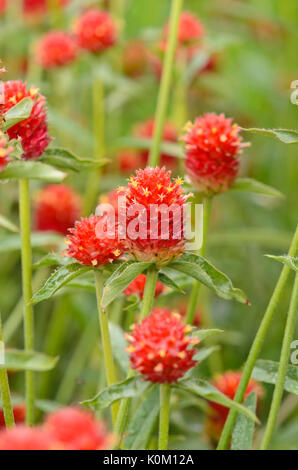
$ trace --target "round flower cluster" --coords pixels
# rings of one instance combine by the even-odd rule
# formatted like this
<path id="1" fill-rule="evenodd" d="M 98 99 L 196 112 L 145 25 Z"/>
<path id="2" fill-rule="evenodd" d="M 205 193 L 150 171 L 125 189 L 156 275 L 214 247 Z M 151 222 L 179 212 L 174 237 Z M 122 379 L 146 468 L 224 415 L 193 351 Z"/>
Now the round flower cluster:
<path id="1" fill-rule="evenodd" d="M 143 74 L 146 70 L 148 62 L 147 51 L 145 44 L 140 40 L 134 40 L 127 43 L 124 48 L 123 52 L 122 61 L 122 66 L 124 74 L 132 78 L 136 78 Z"/>
<path id="2" fill-rule="evenodd" d="M 94 53 L 99 53 L 114 45 L 116 41 L 117 35 L 116 27 L 112 18 L 107 12 L 97 9 L 89 9 L 77 21 L 75 27 L 75 32 L 77 36 L 77 41 L 82 48 Z"/>
<path id="3" fill-rule="evenodd" d="M 179 46 L 186 46 L 197 41 L 203 37 L 205 33 L 204 27 L 197 17 L 192 13 L 187 11 L 183 11 L 180 17 L 178 32 L 178 42 Z M 169 31 L 169 25 L 167 24 L 164 30 L 164 38 L 165 44 L 168 39 Z"/>
<path id="4" fill-rule="evenodd" d="M 38 42 L 36 51 L 37 57 L 37 62 L 45 69 L 49 69 L 69 64 L 75 60 L 77 56 L 78 52 L 78 46 L 75 40 L 71 35 L 61 31 L 51 31 L 43 36 L 43 38 Z"/>
<path id="5" fill-rule="evenodd" d="M 121 150 L 118 154 L 117 157 L 119 168 L 122 174 L 129 174 L 135 171 L 143 166 L 143 159 L 141 154 L 137 151 L 127 149 L 123 149 L 125 150 Z"/>
<path id="6" fill-rule="evenodd" d="M 64 254 L 67 256 L 75 258 L 80 264 L 88 266 L 93 265 L 94 267 L 110 263 L 111 262 L 120 257 L 123 252 L 123 243 L 118 238 L 116 225 L 113 228 L 113 233 L 109 234 L 109 224 L 106 216 L 98 216 L 92 215 L 88 218 L 83 218 L 75 223 L 75 227 L 70 229 L 66 241 L 68 248 Z"/>
<path id="7" fill-rule="evenodd" d="M 127 348 L 130 358 L 131 367 L 139 372 L 149 381 L 156 383 L 172 383 L 183 377 L 188 370 L 198 364 L 193 358 L 196 349 L 189 347 L 198 343 L 198 339 L 186 335 L 192 330 L 191 326 L 184 324 L 180 315 L 176 314 L 165 308 L 155 308 L 150 315 L 139 324 L 133 325 L 131 334 L 126 334 L 125 337 L 130 344 Z"/>
<path id="8" fill-rule="evenodd" d="M 7 132 L 10 139 L 16 139 L 20 138 L 23 150 L 23 158 L 27 160 L 33 159 L 41 156 L 49 144 L 50 141 L 47 124 L 46 103 L 44 96 L 39 93 L 38 89 L 31 87 L 28 90 L 25 82 L 19 81 L 8 81 L 4 83 L 4 103 L 3 112 L 4 114 L 23 99 L 29 97 L 34 103 L 30 116 L 26 119 L 12 126 Z"/>
<path id="9" fill-rule="evenodd" d="M 78 220 L 81 214 L 81 202 L 80 198 L 72 188 L 65 184 L 51 184 L 42 189 L 36 196 L 35 201 L 35 211 L 36 229 L 40 231 L 54 231 L 65 235 L 68 233 L 68 229 L 74 226 L 76 220 Z"/>
<path id="10" fill-rule="evenodd" d="M 171 172 L 159 167 L 154 168 L 148 167 L 143 170 L 138 170 L 135 176 L 131 177 L 125 192 L 126 198 L 126 228 L 122 227 L 120 222 L 121 231 L 126 234 L 126 242 L 127 250 L 132 257 L 139 261 L 156 262 L 158 266 L 165 265 L 181 255 L 184 251 L 185 240 L 184 235 L 184 204 L 189 196 L 184 194 L 181 186 L 183 181 L 179 178 L 171 180 Z"/>
<path id="11" fill-rule="evenodd" d="M 248 146 L 248 143 L 243 143 L 239 133 L 241 128 L 236 124 L 232 124 L 232 119 L 226 118 L 224 114 L 217 115 L 213 113 L 208 113 L 196 119 L 194 123 L 189 122 L 185 128 L 186 134 L 181 138 L 184 140 L 186 148 L 186 171 L 191 181 L 199 192 L 209 195 L 211 195 L 225 191 L 233 184 L 239 170 L 239 159 L 237 158 L 242 152 L 242 148 Z"/>
<path id="12" fill-rule="evenodd" d="M 48 0 L 23 0 L 22 2 L 23 12 L 24 14 L 29 16 L 34 15 L 34 16 L 39 15 L 37 16 L 42 15 L 46 13 L 48 9 Z M 0 13 L 4 13 L 6 10 L 7 5 L 9 1 L 15 1 L 13 0 L 0 0 Z M 68 0 L 59 0 L 60 5 L 62 6 L 68 3 L 70 1 Z"/>
<path id="13" fill-rule="evenodd" d="M 8 140 L 4 133 L 0 130 L 0 172 L 3 170 L 8 163 L 10 154 L 13 150 L 13 147 L 9 145 Z"/>
<path id="14" fill-rule="evenodd" d="M 50 414 L 46 419 L 43 425 L 33 428 L 23 425 L 19 425 L 14 428 L 0 432 L 0 450 L 104 450 L 108 449 L 112 446 L 113 440 L 112 436 L 108 434 L 104 423 L 96 420 L 91 413 L 72 407 L 62 409 Z"/>
<path id="15" fill-rule="evenodd" d="M 128 286 L 124 291 L 124 294 L 127 296 L 138 295 L 141 300 L 143 297 L 146 281 L 146 276 L 145 274 L 141 274 L 135 278 Z M 163 293 L 165 289 L 165 287 L 162 283 L 158 282 L 157 281 L 155 292 L 155 297 L 157 297 Z"/>

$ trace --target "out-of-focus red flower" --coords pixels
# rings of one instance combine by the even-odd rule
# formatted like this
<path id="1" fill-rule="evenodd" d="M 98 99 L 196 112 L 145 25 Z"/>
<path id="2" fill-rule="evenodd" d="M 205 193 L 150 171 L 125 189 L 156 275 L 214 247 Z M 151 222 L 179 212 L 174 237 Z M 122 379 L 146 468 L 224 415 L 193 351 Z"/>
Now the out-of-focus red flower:
<path id="1" fill-rule="evenodd" d="M 186 11 L 181 14 L 179 23 L 178 36 L 178 46 L 186 46 L 192 43 L 196 42 L 204 36 L 205 32 L 204 27 L 200 21 L 197 16 L 190 12 Z M 169 31 L 169 25 L 167 24 L 164 30 L 163 39 L 165 43 L 168 39 Z"/>
<path id="2" fill-rule="evenodd" d="M 171 180 L 171 172 L 159 167 L 154 168 L 148 167 L 143 170 L 137 170 L 136 176 L 132 176 L 129 180 L 129 184 L 126 189 L 126 244 L 130 255 L 134 258 L 140 261 L 147 261 L 156 262 L 159 266 L 164 265 L 170 262 L 181 255 L 184 251 L 184 229 L 183 206 L 189 196 L 184 194 L 181 186 L 183 181 L 179 178 Z M 125 231 L 121 226 L 121 232 Z"/>
<path id="3" fill-rule="evenodd" d="M 0 450 L 50 450 L 54 448 L 52 440 L 48 433 L 41 427 L 37 427 L 33 428 L 23 425 L 19 425 L 14 428 L 10 428 L 9 430 L 4 430 L 0 432 Z"/>
<path id="4" fill-rule="evenodd" d="M 198 343 L 198 339 L 189 337 L 187 334 L 191 331 L 191 327 L 183 323 L 180 315 L 176 314 L 165 308 L 155 308 L 150 315 L 139 324 L 133 325 L 133 330 L 131 334 L 126 334 L 125 337 L 130 344 L 127 348 L 130 358 L 131 367 L 139 372 L 149 381 L 156 383 L 169 383 L 176 382 L 179 378 L 183 377 L 188 370 L 196 365 L 198 362 L 192 359 L 196 349 L 190 349 L 190 346 Z"/>
<path id="5" fill-rule="evenodd" d="M 153 137 L 155 125 L 155 120 L 152 118 L 136 126 L 134 133 L 136 137 L 146 138 L 150 139 Z M 177 142 L 178 137 L 176 128 L 172 124 L 167 122 L 164 127 L 163 132 L 163 141 L 168 142 Z M 163 153 L 161 156 L 161 165 L 166 167 L 172 170 L 177 167 L 177 159 L 169 154 Z M 140 152 L 142 160 L 143 166 L 147 166 L 149 155 L 149 150 L 144 150 Z"/>
<path id="6" fill-rule="evenodd" d="M 237 124 L 232 124 L 232 119 L 226 118 L 224 114 L 217 115 L 214 113 L 209 113 L 197 118 L 194 123 L 189 122 L 185 128 L 186 134 L 181 138 L 184 140 L 186 148 L 186 172 L 194 185 L 198 191 L 210 195 L 226 191 L 229 187 L 233 185 L 235 179 L 238 175 L 239 167 L 239 159 L 237 158 L 242 152 L 242 148 L 250 144 L 242 142 L 242 137 L 239 135 L 240 129 Z"/>
<path id="7" fill-rule="evenodd" d="M 23 13 L 30 16 L 32 15 L 37 16 L 42 15 L 46 13 L 48 9 L 48 0 L 23 0 L 23 6 L 22 4 L 23 9 Z M 4 13 L 6 10 L 7 5 L 9 1 L 15 1 L 13 0 L 0 0 L 0 13 Z M 70 0 L 60 0 L 60 5 L 63 6 L 67 4 Z"/>
<path id="8" fill-rule="evenodd" d="M 46 103 L 44 96 L 39 93 L 38 89 L 34 88 L 33 86 L 27 89 L 26 83 L 19 81 L 8 81 L 4 83 L 4 103 L 3 112 L 5 113 L 19 102 L 28 96 L 34 103 L 30 117 L 11 127 L 7 132 L 11 140 L 20 138 L 22 146 L 24 152 L 22 157 L 27 160 L 29 160 L 41 156 L 49 144 L 50 141 L 47 124 Z"/>
<path id="9" fill-rule="evenodd" d="M 81 214 L 81 200 L 79 196 L 72 188 L 65 184 L 51 184 L 39 191 L 35 199 L 35 211 L 36 229 L 42 231 L 55 231 L 63 235 L 67 235 L 68 229 L 73 227 L 76 220 L 78 220 Z"/>
<path id="10" fill-rule="evenodd" d="M 123 70 L 124 74 L 130 77 L 135 78 L 145 73 L 148 64 L 147 49 L 144 43 L 140 40 L 132 40 L 125 45 L 123 52 L 122 60 L 123 66 Z"/>
<path id="11" fill-rule="evenodd" d="M 63 448 L 67 450 L 106 450 L 112 447 L 113 437 L 107 432 L 105 424 L 101 421 L 97 421 L 92 414 L 87 411 L 72 407 L 67 407 L 50 414 L 46 419 L 44 427 L 51 436 L 53 441 L 62 444 Z"/>
<path id="12" fill-rule="evenodd" d="M 16 424 L 20 424 L 25 422 L 26 412 L 26 410 L 25 405 L 21 404 L 13 406 L 13 410 L 14 418 Z M 2 409 L 0 409 L 0 429 L 5 427 L 5 423 L 4 414 Z"/>
<path id="13" fill-rule="evenodd" d="M 43 36 L 43 38 L 38 42 L 36 50 L 36 57 L 37 61 L 43 68 L 48 69 L 57 67 L 67 65 L 74 61 L 76 59 L 78 52 L 78 46 L 74 38 L 70 34 L 60 31 L 51 31 Z"/>
<path id="14" fill-rule="evenodd" d="M 132 281 L 124 291 L 125 296 L 138 295 L 142 300 L 143 296 L 146 282 L 146 275 L 144 274 L 140 274 Z M 155 291 L 155 297 L 157 297 L 162 294 L 165 289 L 165 287 L 163 283 L 157 282 L 156 288 Z"/>
<path id="15" fill-rule="evenodd" d="M 79 45 L 83 48 L 91 52 L 96 53 L 102 52 L 116 43 L 117 33 L 115 24 L 111 16 L 106 12 L 96 8 L 86 11 L 77 21 L 75 27 L 75 31 Z"/>
<path id="16" fill-rule="evenodd" d="M 13 147 L 9 145 L 7 137 L 4 135 L 0 129 L 0 172 L 3 170 L 8 163 L 10 154 L 13 150 Z"/>
<path id="17" fill-rule="evenodd" d="M 206 431 L 210 438 L 216 442 L 219 438 L 229 412 L 229 408 L 214 402 L 209 402 L 211 409 L 206 422 Z M 232 400 L 233 400 L 241 379 L 242 373 L 237 371 L 229 371 L 216 376 L 212 383 L 218 390 Z M 252 392 L 257 392 L 258 403 L 263 395 L 263 390 L 260 384 L 251 378 L 248 384 L 245 394 L 244 399 Z"/>
<path id="18" fill-rule="evenodd" d="M 143 160 L 142 156 L 139 151 L 129 150 L 125 150 L 125 149 L 120 151 L 117 157 L 121 173 L 125 174 L 129 174 L 135 171 L 139 168 L 143 166 Z"/>
<path id="19" fill-rule="evenodd" d="M 117 225 L 115 224 L 111 229 L 113 233 L 109 234 L 110 229 L 106 216 L 98 216 L 92 215 L 88 218 L 83 218 L 75 223 L 75 227 L 68 230 L 70 233 L 67 237 L 66 243 L 68 244 L 68 249 L 63 253 L 67 256 L 75 258 L 80 264 L 98 266 L 110 263 L 111 262 L 120 257 L 123 251 L 123 244 L 121 240 L 118 240 L 117 231 Z"/>

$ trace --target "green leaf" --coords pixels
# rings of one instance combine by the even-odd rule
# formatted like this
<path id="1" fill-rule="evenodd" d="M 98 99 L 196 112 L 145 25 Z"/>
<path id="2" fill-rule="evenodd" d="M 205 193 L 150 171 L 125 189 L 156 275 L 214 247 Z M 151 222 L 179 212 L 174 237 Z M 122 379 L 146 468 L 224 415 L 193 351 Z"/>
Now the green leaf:
<path id="1" fill-rule="evenodd" d="M 179 389 L 184 390 L 204 398 L 208 400 L 236 410 L 256 422 L 258 422 L 258 418 L 249 410 L 242 405 L 233 401 L 223 394 L 208 382 L 200 379 L 190 378 L 192 379 L 183 379 L 179 381 L 174 385 Z"/>
<path id="2" fill-rule="evenodd" d="M 5 115 L 5 121 L 3 129 L 6 131 L 13 126 L 18 123 L 30 117 L 34 104 L 34 100 L 31 98 L 27 97 L 22 100 L 14 106 L 8 110 L 6 114 Z"/>
<path id="3" fill-rule="evenodd" d="M 4 364 L 0 363 L 0 369 L 15 370 L 47 371 L 54 368 L 58 360 L 58 358 L 48 356 L 44 354 L 38 352 L 32 351 L 26 351 L 14 349 L 6 349 L 4 355 Z"/>
<path id="4" fill-rule="evenodd" d="M 48 254 L 41 258 L 41 259 L 32 265 L 33 269 L 36 269 L 45 266 L 54 266 L 65 265 L 69 264 L 74 261 L 69 258 L 58 253 L 48 253 Z"/>
<path id="5" fill-rule="evenodd" d="M 0 179 L 5 180 L 26 178 L 36 180 L 52 183 L 61 183 L 67 175 L 58 170 L 51 166 L 44 163 L 32 161 L 15 161 L 8 164 L 5 168 L 0 174 Z"/>
<path id="6" fill-rule="evenodd" d="M 179 276 L 178 272 L 167 270 L 169 271 L 163 272 L 164 271 L 159 271 L 158 278 L 159 282 L 160 282 L 173 290 L 175 290 L 181 293 L 185 293 L 182 287 L 184 287 L 186 282 L 182 283 L 180 278 L 184 278 L 184 282 L 187 278 L 184 276 Z"/>
<path id="7" fill-rule="evenodd" d="M 223 330 L 217 329 L 196 329 L 191 332 L 191 336 L 194 337 L 198 338 L 200 342 L 211 336 L 213 336 L 224 332 Z"/>
<path id="8" fill-rule="evenodd" d="M 82 159 L 73 153 L 65 149 L 61 148 L 49 148 L 43 153 L 42 157 L 42 161 L 49 164 L 62 169 L 67 169 L 79 172 L 85 169 L 91 169 L 95 167 L 100 167 L 106 164 L 110 160 L 104 159 L 100 160 L 100 161 L 92 159 Z"/>
<path id="9" fill-rule="evenodd" d="M 245 416 L 240 413 L 237 417 L 234 429 L 232 436 L 231 450 L 251 450 L 253 441 L 254 430 L 255 426 L 253 421 L 249 419 Z M 256 413 L 257 397 L 256 392 L 251 392 L 246 398 L 243 403 L 251 412 Z"/>
<path id="10" fill-rule="evenodd" d="M 268 360 L 258 360 L 254 368 L 252 373 L 252 377 L 257 380 L 265 383 L 274 384 L 276 383 L 278 372 L 279 362 L 272 361 Z M 293 365 L 288 365 L 287 372 L 285 380 L 284 389 L 288 392 L 293 394 L 298 395 L 298 367 Z"/>
<path id="11" fill-rule="evenodd" d="M 155 385 L 145 398 L 134 414 L 125 434 L 127 435 L 124 442 L 126 449 L 136 450 L 145 449 L 153 433 L 159 414 L 159 388 Z"/>
<path id="12" fill-rule="evenodd" d="M 220 349 L 220 347 L 216 345 L 215 346 L 205 347 L 200 348 L 195 354 L 194 353 L 193 359 L 198 361 L 200 363 L 206 359 L 215 351 Z M 191 369 L 190 368 L 190 373 L 193 370 L 195 370 L 195 368 Z"/>
<path id="13" fill-rule="evenodd" d="M 102 308 L 105 309 L 112 301 L 118 297 L 121 293 L 136 277 L 147 269 L 152 263 L 146 262 L 131 261 L 127 261 L 119 266 L 119 267 L 106 282 L 103 290 L 102 303 Z"/>
<path id="14" fill-rule="evenodd" d="M 63 237 L 59 234 L 47 232 L 33 232 L 31 235 L 31 244 L 32 248 L 47 248 L 54 245 L 58 247 L 63 241 Z M 19 234 L 13 234 L 0 239 L 0 253 L 5 253 L 13 251 L 17 251 L 21 249 L 21 239 Z"/>
<path id="15" fill-rule="evenodd" d="M 169 265 L 169 268 L 174 269 L 188 275 L 201 282 L 215 292 L 218 296 L 227 300 L 234 299 L 242 303 L 250 304 L 249 303 L 246 296 L 243 291 L 237 288 L 233 287 L 231 280 L 224 274 L 216 268 L 204 258 L 195 254 L 185 253 L 180 258 Z"/>
<path id="16" fill-rule="evenodd" d="M 124 337 L 124 332 L 121 327 L 115 324 L 116 323 L 109 322 L 109 328 L 112 347 L 113 353 L 116 360 L 124 372 L 127 373 L 129 366 L 129 360 L 128 355 L 126 351 L 127 343 Z"/>
<path id="17" fill-rule="evenodd" d="M 64 286 L 70 281 L 75 278 L 89 271 L 93 268 L 89 266 L 83 266 L 77 263 L 73 263 L 68 265 L 58 268 L 47 280 L 42 288 L 33 295 L 32 299 L 32 303 L 36 304 L 44 300 L 51 298 L 58 290 Z"/>
<path id="18" fill-rule="evenodd" d="M 89 400 L 83 401 L 82 404 L 87 406 L 95 410 L 100 410 L 100 409 L 109 407 L 110 405 L 119 400 L 125 398 L 131 398 L 136 397 L 143 394 L 151 385 L 150 383 L 143 380 L 141 376 L 137 376 L 135 377 L 129 378 L 119 383 L 106 388 L 98 394 L 93 398 Z"/>
<path id="19" fill-rule="evenodd" d="M 298 142 L 298 131 L 294 130 L 282 129 L 273 129 L 251 128 L 241 128 L 242 131 L 249 132 L 264 135 L 266 136 L 275 138 L 286 144 L 297 144 Z"/>
<path id="20" fill-rule="evenodd" d="M 298 272 L 298 258 L 296 257 L 292 257 L 288 255 L 277 256 L 271 255 L 264 255 L 266 256 L 273 259 L 277 261 L 279 261 L 286 265 L 295 271 Z"/>
<path id="21" fill-rule="evenodd" d="M 0 226 L 12 232 L 19 232 L 19 230 L 17 226 L 4 216 L 0 215 Z"/>
<path id="22" fill-rule="evenodd" d="M 274 188 L 251 178 L 238 178 L 230 189 L 236 191 L 243 191 L 260 194 L 272 197 L 281 198 L 285 197 L 281 192 Z"/>

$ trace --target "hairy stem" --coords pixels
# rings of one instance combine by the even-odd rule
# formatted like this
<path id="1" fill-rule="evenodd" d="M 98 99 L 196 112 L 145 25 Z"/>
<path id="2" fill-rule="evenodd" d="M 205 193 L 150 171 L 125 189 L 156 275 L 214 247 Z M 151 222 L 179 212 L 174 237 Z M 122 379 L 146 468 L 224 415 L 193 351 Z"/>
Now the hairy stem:
<path id="1" fill-rule="evenodd" d="M 160 412 L 159 429 L 158 450 L 167 450 L 168 445 L 169 429 L 169 423 L 170 401 L 170 396 L 171 390 L 170 385 L 166 384 L 160 384 Z"/>

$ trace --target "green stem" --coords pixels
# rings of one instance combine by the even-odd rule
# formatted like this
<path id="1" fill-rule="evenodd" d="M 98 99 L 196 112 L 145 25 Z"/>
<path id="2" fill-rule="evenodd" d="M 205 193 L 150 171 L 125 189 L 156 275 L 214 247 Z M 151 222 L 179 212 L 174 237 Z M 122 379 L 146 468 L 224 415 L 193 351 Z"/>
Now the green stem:
<path id="1" fill-rule="evenodd" d="M 243 400 L 247 386 L 252 373 L 253 368 L 260 352 L 269 328 L 273 317 L 289 276 L 291 269 L 286 264 L 283 268 L 280 276 L 270 300 L 262 321 L 259 328 L 252 345 L 246 362 L 243 371 L 241 379 L 234 400 L 240 404 Z M 237 416 L 237 412 L 230 410 L 229 414 L 220 438 L 217 449 L 220 450 L 224 450 L 228 447 L 230 438 Z M 298 225 L 289 250 L 289 256 L 295 256 L 298 248 Z"/>
<path id="2" fill-rule="evenodd" d="M 93 124 L 94 152 L 94 160 L 99 161 L 105 157 L 105 123 L 104 100 L 104 87 L 102 82 L 95 70 L 93 74 L 92 104 L 93 108 Z M 89 177 L 86 190 L 86 194 L 84 202 L 84 213 L 87 217 L 94 210 L 99 192 L 102 170 L 100 166 L 99 168 L 94 168 Z"/>
<path id="3" fill-rule="evenodd" d="M 33 306 L 31 302 L 32 294 L 32 287 L 31 283 L 32 271 L 32 259 L 30 234 L 31 228 L 30 205 L 30 198 L 29 179 L 20 179 L 19 184 L 19 205 L 20 219 L 21 241 L 22 278 L 24 325 L 24 334 L 25 350 L 30 351 L 34 350 L 34 317 Z M 35 380 L 33 371 L 25 371 L 26 395 L 26 421 L 27 425 L 33 425 L 35 420 Z"/>
<path id="4" fill-rule="evenodd" d="M 298 274 L 296 274 L 287 320 L 283 340 L 279 365 L 277 378 L 272 400 L 269 414 L 266 428 L 260 450 L 267 450 L 269 444 L 274 431 L 283 394 L 288 362 L 290 354 L 291 343 L 292 343 L 295 331 L 296 320 L 298 309 Z"/>
<path id="5" fill-rule="evenodd" d="M 151 311 L 153 303 L 158 275 L 158 271 L 155 265 L 153 265 L 147 270 L 146 277 L 146 282 L 145 286 L 141 312 L 140 311 L 139 322 L 147 316 L 148 316 Z M 115 428 L 115 433 L 119 440 L 116 446 L 119 446 L 119 441 L 121 441 L 126 425 L 128 417 L 129 410 L 131 399 L 127 398 L 122 400 L 120 405 L 116 423 Z M 134 371 L 129 370 L 127 378 L 134 376 Z"/>
<path id="6" fill-rule="evenodd" d="M 1 396 L 3 413 L 5 422 L 6 428 L 12 428 L 15 424 L 13 410 L 11 400 L 9 384 L 8 379 L 7 370 L 0 368 L 0 392 Z M 0 359 L 3 353 L 4 359 L 5 361 L 5 356 L 3 339 L 2 334 L 2 326 L 1 315 L 0 318 Z"/>
<path id="7" fill-rule="evenodd" d="M 169 33 L 168 42 L 163 65 L 163 70 L 160 87 L 155 117 L 155 127 L 149 159 L 149 165 L 154 167 L 158 165 L 160 156 L 160 149 L 169 98 L 172 78 L 175 55 L 177 43 L 178 30 L 181 10 L 182 10 L 183 0 L 172 0 L 172 4 L 169 23 Z"/>
<path id="8" fill-rule="evenodd" d="M 170 396 L 171 390 L 170 385 L 166 384 L 160 384 L 160 410 L 159 431 L 158 450 L 167 450 L 168 445 L 169 427 L 169 423 L 170 401 Z"/>
<path id="9" fill-rule="evenodd" d="M 107 313 L 102 310 L 101 305 L 101 299 L 102 295 L 103 283 L 102 273 L 97 270 L 95 273 L 95 278 L 96 290 L 97 302 L 99 318 L 101 333 L 101 338 L 104 352 L 105 368 L 108 387 L 114 384 L 117 382 L 116 373 L 112 350 L 109 329 L 108 317 Z M 118 403 L 114 403 L 111 408 L 112 408 L 112 414 L 114 425 L 116 422 L 117 415 L 118 409 Z"/>

